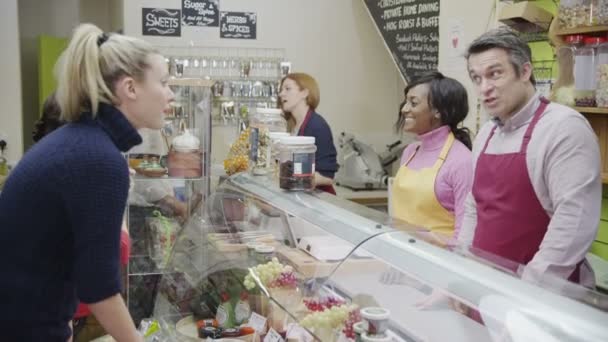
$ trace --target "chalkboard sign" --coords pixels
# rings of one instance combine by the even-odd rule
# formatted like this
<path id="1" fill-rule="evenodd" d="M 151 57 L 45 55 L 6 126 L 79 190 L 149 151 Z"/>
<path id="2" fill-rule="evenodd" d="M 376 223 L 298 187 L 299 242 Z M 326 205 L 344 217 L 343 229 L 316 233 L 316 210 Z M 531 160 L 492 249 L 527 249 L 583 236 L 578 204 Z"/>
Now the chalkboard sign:
<path id="1" fill-rule="evenodd" d="M 196 26 L 215 27 L 219 26 L 219 0 L 182 0 L 182 24 L 185 26 Z"/>
<path id="2" fill-rule="evenodd" d="M 412 77 L 423 72 L 437 69 L 439 45 L 439 22 L 440 0 L 364 0 L 370 14 L 374 21 L 404 78 L 409 81 Z"/>
<path id="3" fill-rule="evenodd" d="M 142 8 L 142 34 L 149 36 L 181 36 L 181 14 L 179 9 L 146 8 Z"/>
<path id="4" fill-rule="evenodd" d="M 220 12 L 220 38 L 247 39 L 256 39 L 257 21 L 257 14 L 252 12 Z"/>

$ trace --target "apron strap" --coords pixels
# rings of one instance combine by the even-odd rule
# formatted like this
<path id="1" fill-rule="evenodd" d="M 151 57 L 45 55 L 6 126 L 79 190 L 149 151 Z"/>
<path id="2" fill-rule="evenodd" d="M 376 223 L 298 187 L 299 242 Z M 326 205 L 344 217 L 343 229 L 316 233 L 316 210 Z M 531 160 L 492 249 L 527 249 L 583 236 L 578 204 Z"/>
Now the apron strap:
<path id="1" fill-rule="evenodd" d="M 541 102 L 535 113 L 532 121 L 528 127 L 524 136 L 520 150 L 520 152 L 525 152 L 531 137 L 533 129 L 534 129 L 542 114 L 550 102 L 550 101 L 543 97 L 539 97 Z M 496 124 L 492 129 L 488 137 L 480 154 L 484 154 L 490 141 L 494 134 L 497 127 Z"/>
<path id="2" fill-rule="evenodd" d="M 415 149 L 413 153 L 409 156 L 407 160 L 403 165 L 403 166 L 407 166 L 414 157 L 418 151 L 421 145 L 418 145 Z"/>
<path id="3" fill-rule="evenodd" d="M 447 157 L 447 155 L 452 146 L 454 142 L 455 138 L 454 133 L 450 132 L 439 155 L 439 156 L 435 163 L 433 167 L 437 169 L 439 169 Z"/>
<path id="4" fill-rule="evenodd" d="M 433 168 L 440 168 L 446 158 L 448 153 L 452 146 L 455 139 L 455 138 L 452 132 L 451 131 L 448 135 L 448 136 L 438 157 L 438 158 L 433 166 Z M 418 145 L 413 153 L 409 156 L 407 160 L 403 165 L 403 166 L 407 166 L 411 161 L 414 157 L 422 145 Z"/>

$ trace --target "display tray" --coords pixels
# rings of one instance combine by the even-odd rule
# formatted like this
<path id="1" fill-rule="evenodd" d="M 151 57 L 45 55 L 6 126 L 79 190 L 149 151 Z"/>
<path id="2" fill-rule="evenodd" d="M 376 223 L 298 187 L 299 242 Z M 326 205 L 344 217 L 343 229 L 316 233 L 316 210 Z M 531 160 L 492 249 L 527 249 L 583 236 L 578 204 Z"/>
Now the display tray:
<path id="1" fill-rule="evenodd" d="M 195 322 L 193 316 L 188 316 L 176 322 L 176 331 L 181 335 L 188 338 L 192 341 L 208 341 L 208 339 L 203 339 L 198 337 L 197 327 Z M 213 341 L 220 341 L 227 342 L 236 341 L 240 342 L 245 341 L 249 342 L 253 341 L 254 333 L 249 335 L 242 336 L 235 338 L 229 338 L 213 339 Z"/>

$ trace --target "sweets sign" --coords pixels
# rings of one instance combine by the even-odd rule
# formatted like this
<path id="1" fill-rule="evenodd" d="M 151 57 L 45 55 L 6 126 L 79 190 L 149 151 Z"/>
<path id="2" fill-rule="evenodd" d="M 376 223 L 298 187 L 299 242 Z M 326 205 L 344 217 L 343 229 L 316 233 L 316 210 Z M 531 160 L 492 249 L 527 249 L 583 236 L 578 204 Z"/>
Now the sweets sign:
<path id="1" fill-rule="evenodd" d="M 182 22 L 184 26 L 192 26 L 215 27 L 219 26 L 219 0 L 182 0 Z"/>
<path id="2" fill-rule="evenodd" d="M 142 8 L 142 34 L 149 36 L 181 36 L 181 14 L 179 9 L 146 8 Z"/>
<path id="3" fill-rule="evenodd" d="M 440 0 L 363 0 L 396 64 L 404 77 L 408 81 L 414 76 L 420 73 L 437 69 L 439 45 L 439 22 Z"/>
<path id="4" fill-rule="evenodd" d="M 252 12 L 220 12 L 220 38 L 247 39 L 256 39 L 257 23 L 257 14 Z"/>

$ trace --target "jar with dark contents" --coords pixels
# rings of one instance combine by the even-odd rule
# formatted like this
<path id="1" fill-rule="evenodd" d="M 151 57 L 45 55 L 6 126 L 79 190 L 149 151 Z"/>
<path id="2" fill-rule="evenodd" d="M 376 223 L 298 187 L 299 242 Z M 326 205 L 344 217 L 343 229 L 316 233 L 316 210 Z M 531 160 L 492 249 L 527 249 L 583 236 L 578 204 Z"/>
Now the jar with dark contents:
<path id="1" fill-rule="evenodd" d="M 315 155 L 316 149 L 314 137 L 296 136 L 291 137 L 283 137 L 280 141 L 279 164 L 279 182 L 280 188 L 291 191 L 312 191 L 314 187 L 315 161 Z"/>

